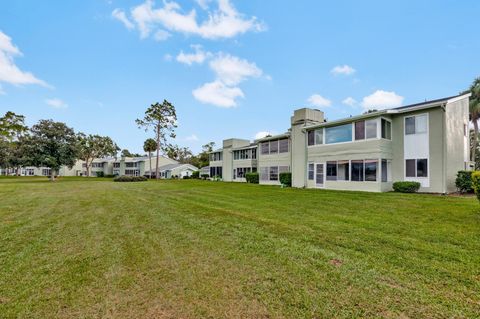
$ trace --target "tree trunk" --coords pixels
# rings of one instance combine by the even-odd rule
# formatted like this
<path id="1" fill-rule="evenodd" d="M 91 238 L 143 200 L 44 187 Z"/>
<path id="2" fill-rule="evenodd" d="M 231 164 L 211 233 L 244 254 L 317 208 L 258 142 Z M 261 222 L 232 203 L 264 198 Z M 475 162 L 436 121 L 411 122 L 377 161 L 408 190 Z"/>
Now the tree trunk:
<path id="1" fill-rule="evenodd" d="M 479 130 L 478 123 L 478 119 L 474 119 L 473 123 L 474 127 L 474 134 L 473 143 L 472 156 L 472 160 L 474 163 L 475 170 L 476 168 L 477 170 L 476 155 L 478 143 L 478 138 Z"/>
<path id="2" fill-rule="evenodd" d="M 152 166 L 151 155 L 152 153 L 149 149 L 149 154 L 148 152 L 149 156 L 149 177 L 151 180 L 152 176 Z"/>
<path id="3" fill-rule="evenodd" d="M 159 169 L 159 162 L 160 144 L 160 128 L 161 127 L 157 126 L 157 137 L 156 135 L 157 140 L 157 144 L 156 157 L 157 155 L 156 162 L 156 179 L 158 179 L 160 178 Z"/>
<path id="4" fill-rule="evenodd" d="M 55 181 L 55 170 L 53 169 L 51 169 L 50 175 L 50 179 L 52 182 Z"/>

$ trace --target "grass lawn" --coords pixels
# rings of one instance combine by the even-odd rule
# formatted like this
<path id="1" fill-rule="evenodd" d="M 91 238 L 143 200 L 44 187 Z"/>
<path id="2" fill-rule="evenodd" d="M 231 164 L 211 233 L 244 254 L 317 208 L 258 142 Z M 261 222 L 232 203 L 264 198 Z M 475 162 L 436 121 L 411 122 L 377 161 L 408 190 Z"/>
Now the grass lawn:
<path id="1" fill-rule="evenodd" d="M 141 183 L 114 183 L 109 180 L 68 178 L 52 183 L 45 178 L 1 178 L 0 183 L 0 318 L 7 318 L 280 318 L 382 317 L 393 318 L 472 318 L 480 316 L 480 206 L 476 199 L 427 195 L 381 194 L 319 190 L 283 189 L 277 187 L 201 181 L 152 181 Z"/>

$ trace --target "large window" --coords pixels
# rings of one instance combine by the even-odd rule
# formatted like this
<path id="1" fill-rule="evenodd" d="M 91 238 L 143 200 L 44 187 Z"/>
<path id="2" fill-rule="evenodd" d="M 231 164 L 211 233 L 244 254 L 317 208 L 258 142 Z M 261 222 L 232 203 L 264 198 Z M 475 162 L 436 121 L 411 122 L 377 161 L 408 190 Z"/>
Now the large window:
<path id="1" fill-rule="evenodd" d="M 326 128 L 325 131 L 325 143 L 328 144 L 347 142 L 353 141 L 352 140 L 352 124 L 348 124 Z"/>
<path id="2" fill-rule="evenodd" d="M 314 163 L 309 163 L 308 166 L 308 180 L 314 180 Z"/>
<path id="3" fill-rule="evenodd" d="M 212 177 L 219 176 L 217 177 L 222 178 L 222 167 L 210 167 L 210 177 Z"/>
<path id="4" fill-rule="evenodd" d="M 277 154 L 278 152 L 278 140 L 273 140 L 275 141 L 270 141 L 270 154 Z"/>
<path id="5" fill-rule="evenodd" d="M 268 155 L 269 153 L 269 142 L 264 142 L 262 143 L 261 144 L 261 154 L 264 155 Z"/>
<path id="6" fill-rule="evenodd" d="M 315 144 L 318 145 L 324 144 L 323 143 L 323 132 L 324 132 L 323 128 L 319 128 L 321 129 L 316 129 L 315 132 Z"/>
<path id="7" fill-rule="evenodd" d="M 365 122 L 366 138 L 369 139 L 373 138 L 377 138 L 377 120 L 375 119 L 373 120 L 369 120 Z"/>
<path id="8" fill-rule="evenodd" d="M 311 130 L 307 132 L 308 136 L 307 134 L 308 143 L 308 146 L 314 145 L 315 143 L 315 130 Z"/>
<path id="9" fill-rule="evenodd" d="M 364 181 L 364 161 L 362 160 L 352 160 L 351 163 L 351 180 L 354 181 Z"/>
<path id="10" fill-rule="evenodd" d="M 364 140 L 365 138 L 365 121 L 359 121 L 355 122 L 355 140 Z"/>
<path id="11" fill-rule="evenodd" d="M 381 136 L 383 139 L 387 139 L 391 140 L 391 122 L 385 119 L 381 119 Z"/>
<path id="12" fill-rule="evenodd" d="M 233 154 L 234 160 L 253 159 L 256 159 L 256 149 L 246 149 L 242 150 L 237 150 L 233 151 Z"/>
<path id="13" fill-rule="evenodd" d="M 331 162 L 327 162 L 326 173 L 327 173 L 326 180 L 331 181 L 336 181 L 337 179 L 337 162 L 333 161 Z"/>
<path id="14" fill-rule="evenodd" d="M 405 133 L 406 135 L 417 134 L 426 133 L 427 131 L 427 116 L 428 115 L 424 114 L 422 115 L 406 117 L 405 120 Z"/>
<path id="15" fill-rule="evenodd" d="M 408 159 L 405 161 L 406 173 L 406 177 L 428 177 L 428 160 L 426 159 Z"/>
<path id="16" fill-rule="evenodd" d="M 289 140 L 290 139 L 286 138 L 285 139 L 275 140 L 273 140 L 269 142 L 265 142 L 261 143 L 261 154 L 264 155 L 283 153 L 287 153 L 289 150 Z"/>
<path id="17" fill-rule="evenodd" d="M 289 151 L 289 143 L 288 139 L 282 139 L 280 140 L 279 141 L 279 153 L 285 153 Z"/>
<path id="18" fill-rule="evenodd" d="M 234 179 L 239 178 L 244 178 L 246 174 L 250 172 L 251 170 L 250 166 L 245 168 L 238 168 L 234 169 Z"/>
<path id="19" fill-rule="evenodd" d="M 366 160 L 364 165 L 365 169 L 365 181 L 377 181 L 377 175 L 378 161 L 376 160 Z"/>
<path id="20" fill-rule="evenodd" d="M 272 181 L 277 181 L 278 179 L 278 167 L 276 166 L 272 166 L 271 168 L 270 166 L 269 173 L 269 180 Z"/>

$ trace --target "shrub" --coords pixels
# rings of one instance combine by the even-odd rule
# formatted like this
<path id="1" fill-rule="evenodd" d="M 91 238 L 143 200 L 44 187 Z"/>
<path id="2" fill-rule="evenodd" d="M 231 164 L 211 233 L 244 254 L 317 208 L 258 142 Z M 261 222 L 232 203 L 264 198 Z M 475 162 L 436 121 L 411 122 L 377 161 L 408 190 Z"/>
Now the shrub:
<path id="1" fill-rule="evenodd" d="M 97 171 L 96 173 L 96 177 L 104 177 L 105 175 L 103 171 Z"/>
<path id="2" fill-rule="evenodd" d="M 146 177 L 142 176 L 127 176 L 123 175 L 125 176 L 119 176 L 114 178 L 114 182 L 141 182 L 149 180 Z"/>
<path id="3" fill-rule="evenodd" d="M 246 175 L 245 175 L 247 183 L 259 184 L 259 173 L 255 172 L 249 172 L 251 173 L 246 173 Z"/>
<path id="4" fill-rule="evenodd" d="M 407 181 L 401 181 L 393 183 L 393 188 L 395 192 L 408 193 L 414 193 L 418 191 L 421 185 L 419 182 Z"/>
<path id="5" fill-rule="evenodd" d="M 476 195 L 478 200 L 480 201 L 480 171 L 474 171 L 471 175 L 472 183 L 472 187 Z"/>
<path id="6" fill-rule="evenodd" d="M 182 177 L 184 178 L 182 179 L 191 179 L 191 177 L 187 175 Z"/>
<path id="7" fill-rule="evenodd" d="M 195 171 L 193 172 L 192 173 L 191 178 L 194 179 L 199 179 L 200 175 L 200 171 Z"/>
<path id="8" fill-rule="evenodd" d="M 292 173 L 290 172 L 283 172 L 279 174 L 279 179 L 281 183 L 281 184 L 286 186 L 291 187 L 292 181 Z"/>
<path id="9" fill-rule="evenodd" d="M 201 177 L 204 181 L 205 180 L 209 178 L 210 177 L 209 174 L 202 174 Z"/>
<path id="10" fill-rule="evenodd" d="M 460 171 L 457 173 L 457 177 L 455 183 L 455 184 L 458 190 L 462 193 L 469 193 L 473 192 L 472 181 L 472 171 Z"/>
<path id="11" fill-rule="evenodd" d="M 112 174 L 111 174 L 107 174 L 103 176 L 106 178 L 113 178 L 117 176 Z"/>

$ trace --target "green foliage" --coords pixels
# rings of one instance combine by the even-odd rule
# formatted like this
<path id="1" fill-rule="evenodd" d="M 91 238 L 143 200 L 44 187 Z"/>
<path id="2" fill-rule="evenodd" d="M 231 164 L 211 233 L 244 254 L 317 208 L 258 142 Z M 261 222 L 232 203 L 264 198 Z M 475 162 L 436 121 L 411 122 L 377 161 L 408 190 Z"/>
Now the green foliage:
<path id="1" fill-rule="evenodd" d="M 457 173 L 457 177 L 455 183 L 455 184 L 458 190 L 462 193 L 469 193 L 473 192 L 472 184 L 472 180 L 471 175 L 472 177 L 472 171 L 460 171 Z"/>
<path id="2" fill-rule="evenodd" d="M 141 182 L 149 180 L 146 177 L 142 176 L 124 176 L 126 175 L 122 176 L 115 177 L 113 181 L 116 182 Z"/>
<path id="3" fill-rule="evenodd" d="M 84 161 L 86 165 L 87 177 L 90 175 L 90 169 L 92 165 L 93 160 L 97 158 L 103 158 L 109 156 L 114 156 L 118 152 L 119 148 L 115 142 L 111 138 L 107 136 L 91 135 L 87 135 L 83 133 L 79 133 L 77 136 L 78 140 L 78 158 Z"/>
<path id="4" fill-rule="evenodd" d="M 143 146 L 143 150 L 148 153 L 150 153 L 154 152 L 157 148 L 157 143 L 153 138 L 150 138 L 146 139 Z"/>
<path id="5" fill-rule="evenodd" d="M 245 176 L 247 183 L 258 184 L 259 184 L 259 173 L 257 172 L 252 172 L 245 174 Z"/>
<path id="6" fill-rule="evenodd" d="M 393 183 L 393 188 L 395 192 L 408 193 L 414 193 L 418 191 L 421 185 L 419 182 L 407 181 L 399 181 Z"/>
<path id="7" fill-rule="evenodd" d="M 78 157 L 78 139 L 73 129 L 69 127 L 65 124 L 60 122 L 55 122 L 52 120 L 40 120 L 37 124 L 32 127 L 30 131 L 31 133 L 27 138 L 24 144 L 24 150 L 25 160 L 28 165 L 39 167 L 48 167 L 52 169 L 52 181 L 56 172 L 64 165 L 71 168 L 75 163 Z"/>
<path id="8" fill-rule="evenodd" d="M 184 178 L 182 179 L 191 179 L 191 177 L 187 175 L 182 177 Z"/>
<path id="9" fill-rule="evenodd" d="M 132 153 L 127 149 L 123 149 L 122 151 L 121 149 L 121 153 L 120 156 L 123 157 L 141 157 L 144 155 L 137 153 Z"/>
<path id="10" fill-rule="evenodd" d="M 97 171 L 96 173 L 96 177 L 105 177 L 105 175 L 103 171 Z"/>
<path id="11" fill-rule="evenodd" d="M 201 174 L 201 179 L 205 180 L 209 178 L 210 177 L 209 174 Z"/>
<path id="12" fill-rule="evenodd" d="M 472 187 L 476 195 L 478 200 L 480 201 L 480 171 L 474 171 L 471 176 L 472 182 Z"/>
<path id="13" fill-rule="evenodd" d="M 279 174 L 279 179 L 281 183 L 281 184 L 286 186 L 291 187 L 292 179 L 292 173 L 290 172 L 283 172 Z"/>
<path id="14" fill-rule="evenodd" d="M 190 163 L 191 163 L 191 159 L 193 155 L 191 151 L 188 147 L 181 147 L 177 145 L 171 144 L 167 145 L 163 148 L 163 149 L 166 155 L 170 158 L 179 162 L 183 164 Z"/>
<path id="15" fill-rule="evenodd" d="M 116 176 L 117 175 L 109 174 L 105 174 L 104 177 L 107 178 L 115 178 Z"/>
<path id="16" fill-rule="evenodd" d="M 191 177 L 194 179 L 199 179 L 200 177 L 200 171 L 193 171 Z"/>

